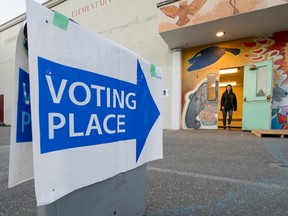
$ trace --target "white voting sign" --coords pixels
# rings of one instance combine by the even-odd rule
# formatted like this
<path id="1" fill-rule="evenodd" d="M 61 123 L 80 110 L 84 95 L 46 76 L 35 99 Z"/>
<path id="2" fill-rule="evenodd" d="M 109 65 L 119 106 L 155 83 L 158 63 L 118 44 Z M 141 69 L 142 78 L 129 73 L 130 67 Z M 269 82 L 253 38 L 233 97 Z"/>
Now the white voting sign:
<path id="1" fill-rule="evenodd" d="M 11 126 L 10 147 L 9 177 L 8 187 L 11 187 L 16 185 L 25 181 L 33 178 L 33 166 L 32 143 L 31 116 L 30 98 L 29 79 L 28 56 L 27 47 L 27 41 L 24 32 L 24 27 L 20 29 L 17 41 L 15 61 L 14 89 L 13 100 L 12 122 Z"/>
<path id="2" fill-rule="evenodd" d="M 162 119 L 161 114 L 162 86 L 161 73 L 157 67 L 129 50 L 112 41 L 82 27 L 61 14 L 52 11 L 38 4 L 31 0 L 27 0 L 27 22 L 28 42 L 31 109 L 34 173 L 36 196 L 38 206 L 48 204 L 75 190 L 112 177 L 122 172 L 128 171 L 150 161 L 162 158 Z"/>

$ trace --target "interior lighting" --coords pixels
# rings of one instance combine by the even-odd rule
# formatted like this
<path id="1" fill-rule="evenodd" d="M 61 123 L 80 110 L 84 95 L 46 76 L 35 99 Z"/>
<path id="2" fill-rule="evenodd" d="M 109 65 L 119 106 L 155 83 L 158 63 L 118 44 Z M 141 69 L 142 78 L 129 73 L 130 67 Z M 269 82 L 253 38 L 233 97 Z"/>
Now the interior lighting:
<path id="1" fill-rule="evenodd" d="M 226 87 L 229 83 L 231 86 L 235 86 L 238 84 L 235 82 L 226 82 L 224 83 L 220 83 L 219 86 L 222 87 Z"/>
<path id="2" fill-rule="evenodd" d="M 238 68 L 229 68 L 227 69 L 220 69 L 219 74 L 226 74 L 237 73 L 238 72 Z"/>
<path id="3" fill-rule="evenodd" d="M 225 32 L 221 31 L 219 32 L 217 32 L 216 35 L 218 37 L 220 37 L 224 36 Z"/>

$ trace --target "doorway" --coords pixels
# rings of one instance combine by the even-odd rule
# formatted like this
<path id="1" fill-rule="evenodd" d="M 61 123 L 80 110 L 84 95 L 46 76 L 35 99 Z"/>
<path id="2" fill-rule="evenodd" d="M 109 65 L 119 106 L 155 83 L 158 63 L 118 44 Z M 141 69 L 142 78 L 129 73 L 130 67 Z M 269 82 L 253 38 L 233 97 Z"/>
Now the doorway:
<path id="1" fill-rule="evenodd" d="M 0 123 L 3 123 L 4 121 L 4 95 L 0 95 Z"/>
<path id="2" fill-rule="evenodd" d="M 220 69 L 219 74 L 219 82 L 218 109 L 218 128 L 223 128 L 223 121 L 222 112 L 220 111 L 221 103 L 221 98 L 223 93 L 226 89 L 227 84 L 231 84 L 234 92 L 237 98 L 237 111 L 233 111 L 233 116 L 231 124 L 231 128 L 242 128 L 242 121 L 243 99 L 243 93 L 244 71 L 244 67 L 242 66 L 243 67 L 239 67 L 224 69 Z"/>

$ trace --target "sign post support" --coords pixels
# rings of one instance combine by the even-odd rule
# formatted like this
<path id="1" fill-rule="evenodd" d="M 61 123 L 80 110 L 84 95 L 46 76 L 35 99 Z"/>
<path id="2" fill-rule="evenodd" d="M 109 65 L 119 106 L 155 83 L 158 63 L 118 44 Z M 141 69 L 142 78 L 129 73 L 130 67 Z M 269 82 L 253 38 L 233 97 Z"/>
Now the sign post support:
<path id="1" fill-rule="evenodd" d="M 145 199 L 146 177 L 146 164 L 132 170 L 117 175 L 111 178 L 84 188 L 79 189 L 63 197 L 48 205 L 40 206 L 38 208 L 38 216 L 60 216 L 64 215 L 75 216 L 94 216 L 98 215 L 105 216 L 123 215 L 128 216 L 141 216 L 145 214 Z"/>

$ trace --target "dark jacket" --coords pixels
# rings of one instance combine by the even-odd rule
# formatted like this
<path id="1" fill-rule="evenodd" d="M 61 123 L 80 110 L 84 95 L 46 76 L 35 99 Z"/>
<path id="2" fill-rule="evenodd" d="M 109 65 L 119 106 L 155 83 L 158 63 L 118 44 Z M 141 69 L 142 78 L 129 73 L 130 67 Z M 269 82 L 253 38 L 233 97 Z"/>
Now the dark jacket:
<path id="1" fill-rule="evenodd" d="M 237 111 L 237 100 L 236 95 L 232 92 L 228 94 L 228 93 L 226 90 L 222 95 L 221 101 L 221 105 L 220 110 L 222 110 L 223 105 L 227 111 L 232 110 Z M 228 100 L 230 97 L 230 103 L 229 103 L 228 104 Z M 228 105 L 230 104 L 230 106 Z"/>

